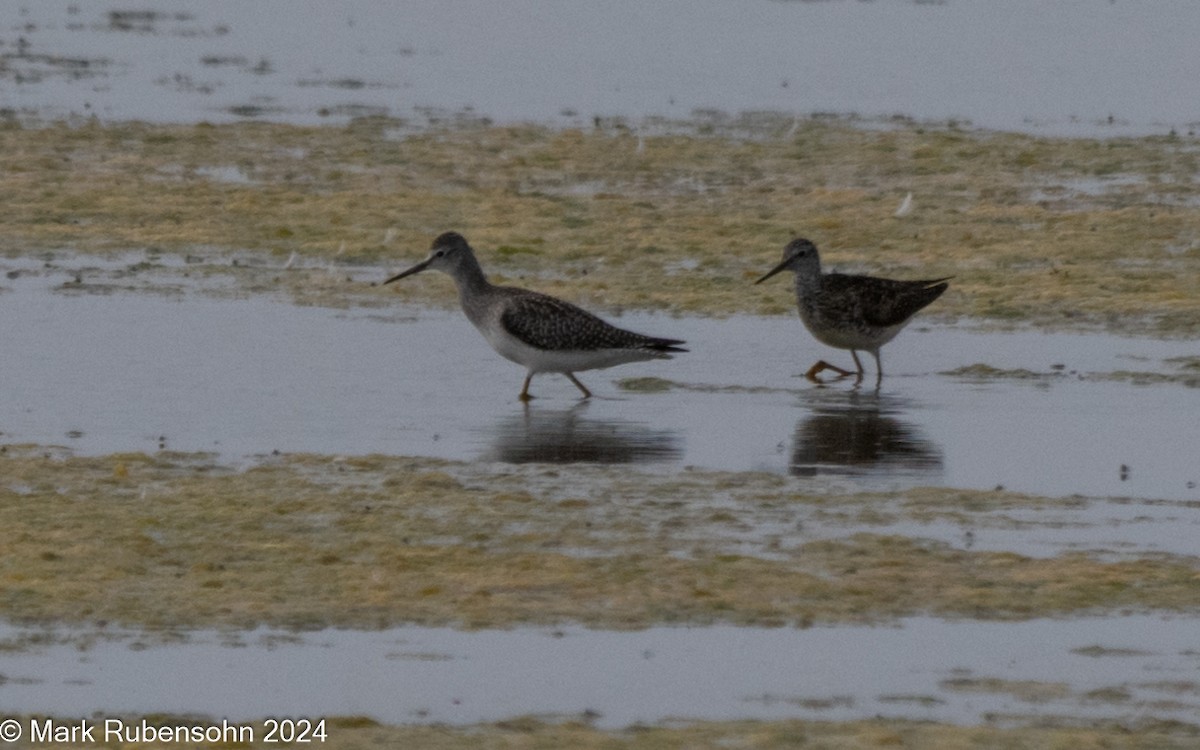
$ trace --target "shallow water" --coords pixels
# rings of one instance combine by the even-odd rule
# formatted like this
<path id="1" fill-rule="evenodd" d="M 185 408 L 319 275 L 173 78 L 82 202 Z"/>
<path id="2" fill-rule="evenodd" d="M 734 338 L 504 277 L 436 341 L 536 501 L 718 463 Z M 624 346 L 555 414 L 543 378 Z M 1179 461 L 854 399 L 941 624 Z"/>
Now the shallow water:
<path id="1" fill-rule="evenodd" d="M 1117 370 L 1172 371 L 1168 358 L 1193 355 L 1193 343 L 1083 334 L 983 333 L 945 325 L 907 330 L 883 350 L 887 374 L 880 392 L 840 382 L 817 388 L 799 375 L 817 358 L 846 360 L 845 353 L 819 346 L 793 317 L 708 319 L 631 314 L 612 319 L 635 330 L 687 339 L 691 351 L 670 361 L 654 361 L 581 374 L 597 396 L 584 402 L 566 378 L 545 374 L 534 379 L 530 406 L 517 400 L 524 371 L 496 355 L 458 311 L 424 310 L 397 304 L 385 308 L 338 310 L 296 306 L 269 298 L 217 299 L 197 293 L 186 279 L 173 294 L 113 293 L 122 282 L 71 285 L 75 272 L 66 265 L 41 273 L 20 273 L 0 291 L 0 378 L 7 396 L 0 404 L 0 442 L 62 444 L 81 454 L 158 450 L 211 451 L 234 463 L 273 451 L 336 454 L 378 453 L 503 462 L 634 464 L 659 469 L 763 470 L 875 489 L 927 485 L 1020 491 L 1054 496 L 1074 494 L 1172 500 L 1199 500 L 1197 389 L 1178 383 L 1143 385 L 1094 377 Z M 940 374 L 977 363 L 1044 374 L 1032 379 L 966 377 Z M 661 391 L 623 390 L 623 378 L 656 378 Z M 361 269 L 364 284 L 383 277 L 382 269 Z"/>
<path id="2" fill-rule="evenodd" d="M 819 112 L 966 121 L 983 128 L 1102 136 L 1189 131 L 1199 120 L 1200 80 L 1192 66 L 1195 28 L 1200 28 L 1200 6 L 1180 0 L 1159 0 L 1151 13 L 1137 3 L 954 0 L 950 2 L 807 2 L 696 0 L 664 2 L 491 2 L 315 4 L 296 14 L 289 3 L 267 0 L 254 3 L 160 0 L 149 10 L 116 1 L 39 0 L 6 14 L 0 32 L 0 87 L 7 109 L 41 118 L 94 115 L 107 120 L 217 122 L 252 118 L 301 123 L 343 122 L 355 116 L 379 114 L 411 119 L 418 124 L 461 116 L 590 126 L 594 116 L 691 118 L 696 110 L 734 113 L 767 110 L 803 116 Z"/>
<path id="3" fill-rule="evenodd" d="M 399 304 L 344 310 L 298 306 L 263 295 L 232 299 L 227 277 L 182 277 L 179 259 L 159 258 L 165 269 L 133 273 L 131 259 L 69 258 L 46 266 L 28 259 L 0 260 L 0 383 L 0 443 L 65 444 L 79 454 L 211 450 L 225 463 L 251 463 L 272 450 L 432 456 L 502 464 L 580 462 L 682 472 L 686 466 L 791 473 L 803 487 L 1003 486 L 1041 494 L 1114 496 L 915 521 L 880 500 L 873 523 L 798 504 L 762 521 L 802 530 L 806 540 L 868 531 L 938 539 L 959 547 L 1047 556 L 1073 550 L 1112 555 L 1198 552 L 1195 389 L 1179 383 L 1144 385 L 1094 377 L 1120 370 L 1170 371 L 1170 358 L 1193 355 L 1194 344 L 1099 335 L 983 332 L 943 325 L 906 331 L 884 351 L 888 375 L 880 392 L 840 383 L 818 388 L 799 376 L 815 358 L 846 359 L 816 344 L 793 317 L 713 320 L 642 314 L 613 317 L 624 326 L 687 339 L 692 351 L 671 361 L 641 363 L 582 375 L 598 396 L 584 403 L 564 377 L 539 376 L 529 407 L 516 400 L 523 372 L 494 353 L 458 311 L 427 310 Z M 177 643 L 160 634 L 0 629 L 4 658 L 4 710 L 73 717 L 110 713 L 199 713 L 239 720 L 269 715 L 366 715 L 385 722 L 478 722 L 528 714 L 581 717 L 606 728 L 680 718 L 856 718 L 882 715 L 964 723 L 1038 717 L 1194 720 L 1200 705 L 1200 642 L 1195 618 L 1140 615 L 1001 623 L 908 618 L 893 627 L 740 628 L 723 626 L 606 632 L 576 628 L 468 632 L 414 626 L 385 631 L 192 633 Z M 942 375 L 976 362 L 1042 374 L 1030 379 Z M 382 268 L 349 271 L 364 287 L 386 275 Z M 624 377 L 657 378 L 648 390 L 624 390 Z M 759 543 L 767 531 L 752 525 L 735 530 Z"/>
<path id="4" fill-rule="evenodd" d="M 472 632 L 412 627 L 381 631 L 194 633 L 181 643 L 156 644 L 155 639 L 115 631 L 97 637 L 69 631 L 46 632 L 0 627 L 0 642 L 17 646 L 5 652 L 3 698 L 5 711 L 69 717 L 97 714 L 192 713 L 243 720 L 267 716 L 365 715 L 386 723 L 430 722 L 471 723 L 531 714 L 589 718 L 606 728 L 678 718 L 740 719 L 903 717 L 965 724 L 1054 716 L 1127 720 L 1161 719 L 1194 722 L 1200 707 L 1200 636 L 1195 619 L 1145 615 L 1010 623 L 951 622 L 913 617 L 894 626 L 815 628 L 656 627 L 634 632 L 593 631 L 576 627 Z"/>

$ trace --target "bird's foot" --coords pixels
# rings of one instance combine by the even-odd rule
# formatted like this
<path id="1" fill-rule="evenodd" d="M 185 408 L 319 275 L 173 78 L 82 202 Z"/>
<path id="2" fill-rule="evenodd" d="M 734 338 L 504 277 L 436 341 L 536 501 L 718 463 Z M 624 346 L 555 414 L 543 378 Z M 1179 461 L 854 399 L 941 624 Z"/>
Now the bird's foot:
<path id="1" fill-rule="evenodd" d="M 825 383 L 817 376 L 822 372 L 826 370 L 830 370 L 837 373 L 839 379 L 853 375 L 858 375 L 860 382 L 862 374 L 844 369 L 831 364 L 823 360 L 820 360 L 806 372 L 805 377 L 810 381 L 819 384 Z"/>

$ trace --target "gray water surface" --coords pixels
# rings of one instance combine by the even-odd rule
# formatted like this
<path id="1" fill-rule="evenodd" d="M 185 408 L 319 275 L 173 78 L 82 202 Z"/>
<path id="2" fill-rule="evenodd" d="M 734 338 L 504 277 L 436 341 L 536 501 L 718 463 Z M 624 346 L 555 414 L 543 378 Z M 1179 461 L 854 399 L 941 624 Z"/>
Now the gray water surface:
<path id="1" fill-rule="evenodd" d="M 594 117 L 623 117 L 653 133 L 647 118 L 691 119 L 700 113 L 778 112 L 803 117 L 816 113 L 966 122 L 982 128 L 1093 136 L 1186 133 L 1200 123 L 1200 60 L 1194 52 L 1200 5 L 1184 0 L 1159 0 L 1152 4 L 1095 0 L 955 0 L 933 3 L 902 0 L 813 2 L 704 0 L 563 2 L 461 0 L 451 3 L 306 3 L 301 13 L 287 0 L 220 1 L 160 0 L 144 8 L 115 0 L 41 0 L 22 4 L 6 2 L 0 20 L 0 92 L 9 111 L 46 119 L 95 116 L 109 121 L 210 122 L 262 119 L 298 123 L 341 123 L 362 114 L 402 117 L 419 124 L 462 117 L 591 126 Z"/>
<path id="2" fill-rule="evenodd" d="M 764 629 L 735 627 L 655 627 L 629 633 L 578 628 L 472 631 L 411 627 L 373 632 L 330 630 L 301 634 L 262 630 L 245 633 L 191 633 L 183 642 L 156 644 L 155 638 L 117 631 L 97 636 L 61 630 L 51 634 L 0 626 L 0 642 L 17 646 L 5 652 L 0 704 L 5 711 L 69 717 L 156 713 L 205 715 L 239 721 L 265 717 L 367 716 L 384 723 L 473 723 L 526 715 L 586 719 L 605 729 L 675 719 L 851 719 L 881 716 L 969 724 L 1064 717 L 1134 722 L 1155 719 L 1194 723 L 1200 711 L 1200 632 L 1194 618 L 1142 615 L 1013 623 L 953 622 L 910 617 L 894 625 Z"/>
<path id="3" fill-rule="evenodd" d="M 847 354 L 818 345 L 793 317 L 705 319 L 639 313 L 610 317 L 625 328 L 686 339 L 691 352 L 674 358 L 580 374 L 597 396 L 585 402 L 561 375 L 535 376 L 529 406 L 517 400 L 524 371 L 493 352 L 460 312 L 414 308 L 398 303 L 383 308 L 338 310 L 297 306 L 265 296 L 222 300 L 186 290 L 167 295 L 121 293 L 101 284 L 72 287 L 70 268 L 9 278 L 0 294 L 0 384 L 0 442 L 62 444 L 81 454 L 160 450 L 211 451 L 233 464 L 275 451 L 332 454 L 380 453 L 508 463 L 582 462 L 673 469 L 759 470 L 850 482 L 868 488 L 937 485 L 1063 495 L 1118 496 L 1183 501 L 1200 499 L 1200 421 L 1195 419 L 1200 392 L 1180 382 L 1143 385 L 1107 377 L 1117 370 L 1172 372 L 1171 358 L 1195 355 L 1194 343 L 1087 334 L 979 332 L 956 326 L 911 327 L 883 350 L 887 376 L 880 391 L 839 382 L 818 388 L 799 376 L 819 357 L 848 364 Z M 974 377 L 943 374 L 974 363 L 1038 373 L 1034 378 Z M 623 378 L 655 378 L 649 391 L 623 389 Z M 383 269 L 364 269 L 363 279 L 384 278 Z"/>

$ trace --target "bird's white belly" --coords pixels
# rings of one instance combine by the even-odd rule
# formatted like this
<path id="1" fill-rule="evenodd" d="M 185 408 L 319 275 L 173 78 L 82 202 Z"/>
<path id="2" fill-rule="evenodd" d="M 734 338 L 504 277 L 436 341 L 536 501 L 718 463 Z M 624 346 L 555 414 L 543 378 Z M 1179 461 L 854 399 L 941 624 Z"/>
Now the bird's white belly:
<path id="1" fill-rule="evenodd" d="M 572 350 L 545 350 L 532 347 L 501 330 L 480 327 L 480 330 L 491 345 L 500 355 L 527 368 L 532 373 L 552 372 L 557 374 L 609 367 L 631 362 L 648 360 L 661 356 L 649 351 L 634 349 L 606 349 L 590 351 Z"/>
<path id="2" fill-rule="evenodd" d="M 876 351 L 893 338 L 907 325 L 908 321 L 900 324 L 881 329 L 873 329 L 868 333 L 853 327 L 831 326 L 816 324 L 807 316 L 802 314 L 802 320 L 807 328 L 817 340 L 829 346 L 842 349 Z"/>

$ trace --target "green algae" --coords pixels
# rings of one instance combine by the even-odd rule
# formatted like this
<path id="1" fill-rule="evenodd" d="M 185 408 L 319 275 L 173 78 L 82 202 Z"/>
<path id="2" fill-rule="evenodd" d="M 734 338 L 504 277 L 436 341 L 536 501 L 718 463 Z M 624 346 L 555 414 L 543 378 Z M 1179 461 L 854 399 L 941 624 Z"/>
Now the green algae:
<path id="1" fill-rule="evenodd" d="M 978 381 L 1006 380 L 1029 381 L 1042 383 L 1058 381 L 1068 378 L 1090 381 L 1109 381 L 1126 383 L 1137 386 L 1160 385 L 1180 385 L 1191 388 L 1200 387 L 1200 376 L 1187 366 L 1182 367 L 1175 371 L 1165 370 L 1153 371 L 1120 369 L 1102 372 L 1081 372 L 1057 370 L 1046 372 L 1031 371 L 1025 368 L 1001 368 L 984 363 L 974 363 L 938 373 L 944 376 Z M 1168 367 L 1171 361 L 1167 360 Z"/>
<path id="2" fill-rule="evenodd" d="M 677 386 L 672 381 L 657 377 L 647 376 L 643 377 L 626 378 L 622 379 L 617 382 L 617 387 L 624 391 L 648 393 L 668 392 Z"/>
<path id="3" fill-rule="evenodd" d="M 1004 379 L 1029 380 L 1040 380 L 1065 377 L 1063 373 L 1039 373 L 1023 368 L 1000 368 L 984 363 L 976 363 L 969 365 L 965 365 L 954 369 L 941 372 L 942 375 L 958 378 L 985 380 Z"/>

